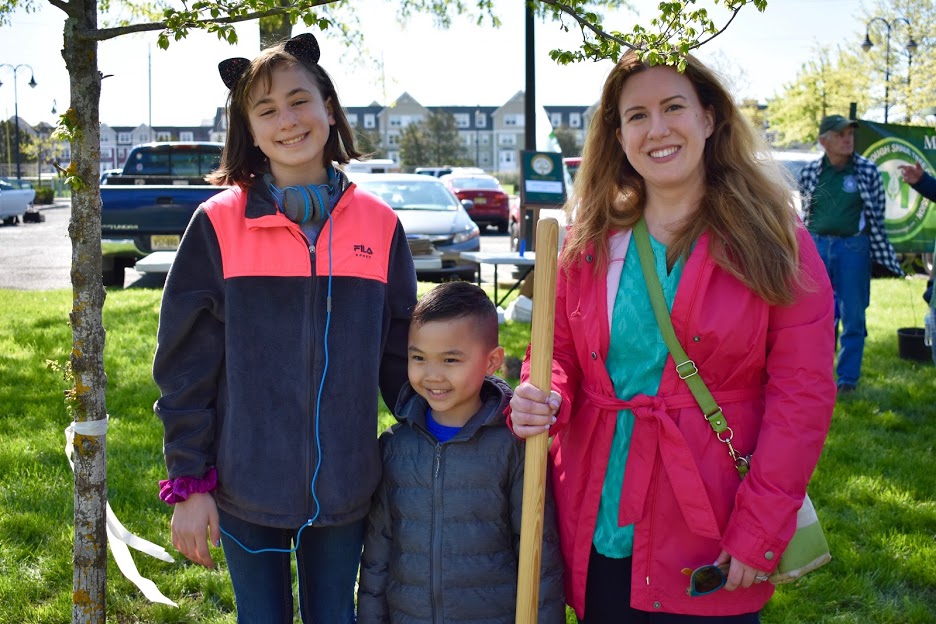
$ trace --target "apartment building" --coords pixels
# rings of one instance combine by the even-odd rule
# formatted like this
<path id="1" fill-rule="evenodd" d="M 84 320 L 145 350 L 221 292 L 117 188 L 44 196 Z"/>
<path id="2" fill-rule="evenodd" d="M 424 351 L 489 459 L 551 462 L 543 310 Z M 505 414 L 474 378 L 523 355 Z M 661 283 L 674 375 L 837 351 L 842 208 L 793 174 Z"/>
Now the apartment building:
<path id="1" fill-rule="evenodd" d="M 346 107 L 345 112 L 350 124 L 379 138 L 379 144 L 390 159 L 400 163 L 400 140 L 407 126 L 426 120 L 431 113 L 445 112 L 452 115 L 467 156 L 476 166 L 495 173 L 515 173 L 519 170 L 520 152 L 524 149 L 526 128 L 524 91 L 520 91 L 499 106 L 479 105 L 424 106 L 407 93 L 403 93 L 390 105 L 381 105 L 375 102 L 367 106 Z M 218 107 L 210 121 L 198 126 L 150 126 L 146 123 L 135 126 L 111 126 L 103 121 L 100 128 L 100 170 L 121 168 L 131 148 L 140 143 L 155 141 L 212 141 L 223 142 L 226 134 L 226 120 L 223 107 Z M 561 127 L 574 133 L 578 145 L 583 143 L 586 128 L 595 106 L 547 106 L 543 106 L 546 118 L 553 129 Z M 36 134 L 51 132 L 52 127 L 45 123 L 32 127 L 20 120 L 22 128 Z M 70 151 L 64 143 L 57 163 L 64 168 L 70 160 Z M 51 165 L 43 165 L 43 172 L 50 170 Z"/>

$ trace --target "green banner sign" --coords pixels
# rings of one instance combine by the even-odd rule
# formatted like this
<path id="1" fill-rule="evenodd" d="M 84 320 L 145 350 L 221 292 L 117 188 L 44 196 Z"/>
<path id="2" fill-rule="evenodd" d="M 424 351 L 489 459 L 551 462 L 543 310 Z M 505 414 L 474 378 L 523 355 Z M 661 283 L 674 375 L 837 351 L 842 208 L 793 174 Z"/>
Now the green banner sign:
<path id="1" fill-rule="evenodd" d="M 936 205 L 922 197 L 901 179 L 899 166 L 919 163 L 925 172 L 936 176 L 936 129 L 927 127 L 889 124 L 860 120 L 855 135 L 855 150 L 876 164 L 881 174 L 885 188 L 886 202 L 885 224 L 888 236 L 898 253 L 931 253 L 936 239 Z"/>

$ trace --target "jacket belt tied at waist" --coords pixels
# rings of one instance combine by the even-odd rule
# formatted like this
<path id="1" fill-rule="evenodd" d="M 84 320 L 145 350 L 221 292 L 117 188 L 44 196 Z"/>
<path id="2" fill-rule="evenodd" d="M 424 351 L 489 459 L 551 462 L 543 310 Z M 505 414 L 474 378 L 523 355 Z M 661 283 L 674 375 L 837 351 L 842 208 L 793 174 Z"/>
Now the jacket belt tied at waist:
<path id="1" fill-rule="evenodd" d="M 590 388 L 584 388 L 585 394 L 598 407 L 615 415 L 621 410 L 628 409 L 634 413 L 635 419 L 625 471 L 619 515 L 619 526 L 635 524 L 643 515 L 656 453 L 659 448 L 663 466 L 672 482 L 677 502 L 690 530 L 700 537 L 718 540 L 722 537 L 713 508 L 697 466 L 684 436 L 668 413 L 668 410 L 699 406 L 694 397 L 688 393 L 664 398 L 640 394 L 627 401 L 602 394 Z M 760 395 L 760 389 L 740 389 L 712 393 L 718 405 L 755 398 Z M 700 410 L 699 417 L 704 418 Z"/>

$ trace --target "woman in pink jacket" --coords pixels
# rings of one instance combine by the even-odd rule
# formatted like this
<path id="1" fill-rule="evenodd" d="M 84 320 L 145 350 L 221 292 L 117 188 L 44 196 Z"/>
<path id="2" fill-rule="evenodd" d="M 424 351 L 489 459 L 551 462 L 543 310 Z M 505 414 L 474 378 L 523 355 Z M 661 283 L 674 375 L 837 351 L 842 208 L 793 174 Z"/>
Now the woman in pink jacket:
<path id="1" fill-rule="evenodd" d="M 550 431 L 550 467 L 557 501 L 569 603 L 587 624 L 634 622 L 754 622 L 775 589 L 768 580 L 795 529 L 795 518 L 826 437 L 834 405 L 832 293 L 822 262 L 791 204 L 791 193 L 777 164 L 756 155 L 767 152 L 714 75 L 691 57 L 683 74 L 670 67 L 644 65 L 631 51 L 622 58 L 606 80 L 599 109 L 590 124 L 569 212 L 572 225 L 559 261 L 552 388 L 548 396 L 523 380 L 511 402 L 511 427 L 520 438 Z M 655 319 L 631 232 L 641 218 L 649 229 L 656 270 L 678 339 L 716 400 L 734 434 L 732 445 L 740 455 L 752 454 L 749 473 L 742 481 L 725 444 L 719 441 L 671 359 Z M 714 589 L 690 591 L 690 571 L 715 562 L 727 578 Z"/>

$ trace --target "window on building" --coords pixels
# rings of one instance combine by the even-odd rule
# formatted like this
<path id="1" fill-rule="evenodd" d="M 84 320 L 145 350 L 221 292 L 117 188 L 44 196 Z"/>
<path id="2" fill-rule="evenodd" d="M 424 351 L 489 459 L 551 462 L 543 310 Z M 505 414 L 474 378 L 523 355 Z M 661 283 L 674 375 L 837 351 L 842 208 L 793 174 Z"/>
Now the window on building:
<path id="1" fill-rule="evenodd" d="M 346 115 L 349 125 L 352 127 L 356 127 L 358 124 L 358 115 L 356 114 L 348 114 Z"/>
<path id="2" fill-rule="evenodd" d="M 367 129 L 372 129 L 376 127 L 376 119 L 375 115 L 371 114 L 366 114 L 364 118 L 364 127 Z"/>
<path id="3" fill-rule="evenodd" d="M 455 124 L 457 128 L 469 128 L 471 119 L 469 114 L 465 113 L 459 113 L 454 115 Z"/>
<path id="4" fill-rule="evenodd" d="M 524 116 L 521 114 L 509 114 L 504 116 L 504 125 L 508 127 L 520 127 L 524 126 Z"/>
<path id="5" fill-rule="evenodd" d="M 123 144 L 130 144 L 132 141 L 132 137 L 130 133 L 120 132 L 122 133 L 118 133 L 118 143 Z"/>
<path id="6" fill-rule="evenodd" d="M 191 131 L 184 131 L 179 134 L 180 141 L 194 141 L 194 133 Z"/>
<path id="7" fill-rule="evenodd" d="M 501 134 L 498 139 L 498 145 L 503 146 L 515 146 L 517 143 L 516 139 L 516 135 L 510 134 Z"/>
<path id="8" fill-rule="evenodd" d="M 108 148 L 102 148 L 101 151 L 101 158 L 102 160 L 107 159 L 107 160 L 111 159 L 113 153 L 112 149 Z"/>
<path id="9" fill-rule="evenodd" d="M 516 152 L 513 150 L 503 150 L 499 152 L 499 162 L 502 168 L 513 168 L 516 161 Z"/>
<path id="10" fill-rule="evenodd" d="M 562 113 L 555 112 L 550 114 L 550 122 L 553 128 L 559 128 L 562 124 Z"/>
<path id="11" fill-rule="evenodd" d="M 487 117 L 484 113 L 480 111 L 475 111 L 475 126 L 479 128 L 487 128 Z"/>
<path id="12" fill-rule="evenodd" d="M 569 116 L 569 126 L 573 128 L 577 128 L 581 127 L 581 113 L 571 113 Z"/>
<path id="13" fill-rule="evenodd" d="M 388 146 L 395 146 L 399 145 L 399 135 L 395 133 L 388 133 L 387 138 L 387 142 Z"/>
<path id="14" fill-rule="evenodd" d="M 156 140 L 159 141 L 171 141 L 171 133 L 169 132 L 158 132 L 156 136 Z"/>

